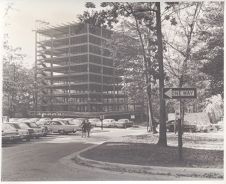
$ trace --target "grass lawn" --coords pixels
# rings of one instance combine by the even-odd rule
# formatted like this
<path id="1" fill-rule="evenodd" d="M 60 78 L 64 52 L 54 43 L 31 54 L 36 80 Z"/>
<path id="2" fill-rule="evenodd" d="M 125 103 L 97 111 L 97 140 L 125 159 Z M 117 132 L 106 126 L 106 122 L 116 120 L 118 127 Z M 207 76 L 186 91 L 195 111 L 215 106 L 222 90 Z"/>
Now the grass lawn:
<path id="1" fill-rule="evenodd" d="M 188 167 L 211 168 L 223 168 L 223 141 L 223 132 L 216 133 L 183 133 L 183 161 L 179 161 L 178 156 L 177 135 L 173 133 L 167 133 L 167 139 L 168 145 L 167 147 L 163 147 L 156 145 L 158 138 L 158 134 L 147 133 L 140 135 L 128 135 L 114 141 L 107 142 L 91 150 L 84 152 L 81 156 L 92 159 L 96 160 L 116 163 L 133 164 L 137 165 L 154 166 L 182 167 Z"/>
<path id="2" fill-rule="evenodd" d="M 117 163 L 131 164 L 149 166 L 157 166 L 180 167 L 190 167 L 213 168 L 223 168 L 223 150 L 207 150 L 203 149 L 183 148 L 183 154 L 184 160 L 179 162 L 178 157 L 178 148 L 172 146 L 162 147 L 155 144 L 135 143 L 109 142 L 101 145 L 95 148 L 82 153 L 81 156 L 91 159 L 102 161 Z"/>

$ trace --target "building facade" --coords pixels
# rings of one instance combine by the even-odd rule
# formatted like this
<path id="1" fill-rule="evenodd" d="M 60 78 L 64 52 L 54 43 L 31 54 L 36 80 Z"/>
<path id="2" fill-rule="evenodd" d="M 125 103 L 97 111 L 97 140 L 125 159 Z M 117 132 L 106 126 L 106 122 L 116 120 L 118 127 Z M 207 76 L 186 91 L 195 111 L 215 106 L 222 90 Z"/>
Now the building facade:
<path id="1" fill-rule="evenodd" d="M 115 67 L 111 49 L 107 46 L 111 36 L 112 32 L 103 28 L 93 26 L 89 24 L 71 24 L 54 27 L 50 27 L 43 29 L 36 30 L 36 76 L 37 86 L 35 111 L 52 111 L 59 112 L 63 111 L 74 112 L 119 112 L 128 111 L 127 97 L 122 91 L 122 79 L 119 75 Z"/>

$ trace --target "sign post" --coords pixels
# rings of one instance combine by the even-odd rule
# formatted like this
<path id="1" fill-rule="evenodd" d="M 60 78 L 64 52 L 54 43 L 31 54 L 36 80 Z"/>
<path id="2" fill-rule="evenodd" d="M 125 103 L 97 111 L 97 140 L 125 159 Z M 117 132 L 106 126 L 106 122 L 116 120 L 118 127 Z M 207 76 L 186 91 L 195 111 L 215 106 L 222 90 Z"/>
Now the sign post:
<path id="1" fill-rule="evenodd" d="M 182 151 L 183 142 L 182 141 L 182 136 L 183 132 L 182 125 L 182 115 L 183 111 L 182 113 L 181 102 L 181 98 L 180 100 L 180 106 L 179 104 L 180 112 L 180 118 L 178 120 L 178 146 L 179 160 L 183 160 Z"/>
<path id="2" fill-rule="evenodd" d="M 175 121 L 177 121 L 178 127 L 178 150 L 179 160 L 181 160 L 183 159 L 182 148 L 183 143 L 182 140 L 183 129 L 182 126 L 182 114 L 181 99 L 193 98 L 197 98 L 197 92 L 196 88 L 163 88 L 163 98 L 166 99 L 179 99 L 180 101 L 179 110 L 180 108 L 179 113 L 180 113 L 179 118 L 177 117 L 175 117 Z M 176 119 L 177 118 L 179 119 Z"/>
<path id="3" fill-rule="evenodd" d="M 132 121 L 133 125 L 135 122 L 135 115 L 133 114 L 131 114 L 130 117 Z"/>

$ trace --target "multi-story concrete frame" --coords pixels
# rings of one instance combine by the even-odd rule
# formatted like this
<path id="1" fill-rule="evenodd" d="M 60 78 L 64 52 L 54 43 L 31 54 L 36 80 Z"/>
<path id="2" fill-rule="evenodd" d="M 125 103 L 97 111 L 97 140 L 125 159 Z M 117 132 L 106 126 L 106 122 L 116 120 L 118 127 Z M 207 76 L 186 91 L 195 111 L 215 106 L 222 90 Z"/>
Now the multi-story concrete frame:
<path id="1" fill-rule="evenodd" d="M 128 109 L 126 96 L 121 91 L 121 85 L 122 79 L 117 73 L 112 56 L 111 49 L 107 48 L 108 42 L 111 37 L 111 31 L 98 27 L 87 24 L 70 24 L 60 26 L 42 29 L 36 31 L 36 62 L 37 80 L 42 84 L 38 86 L 39 91 L 36 97 L 36 106 L 39 111 L 62 111 L 85 112 L 102 112 L 127 111 Z"/>

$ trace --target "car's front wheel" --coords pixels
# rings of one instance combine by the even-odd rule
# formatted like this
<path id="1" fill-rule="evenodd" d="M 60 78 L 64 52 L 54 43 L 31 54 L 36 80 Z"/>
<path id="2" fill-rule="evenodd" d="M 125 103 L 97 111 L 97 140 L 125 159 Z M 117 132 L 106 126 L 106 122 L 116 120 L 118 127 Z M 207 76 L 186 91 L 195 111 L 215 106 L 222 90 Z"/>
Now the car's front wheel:
<path id="1" fill-rule="evenodd" d="M 60 133 L 58 134 L 64 135 L 66 133 L 64 132 L 66 131 L 62 130 L 57 131 Z"/>
<path id="2" fill-rule="evenodd" d="M 30 141 L 30 137 L 29 137 L 25 139 L 27 140 L 25 141 Z"/>

